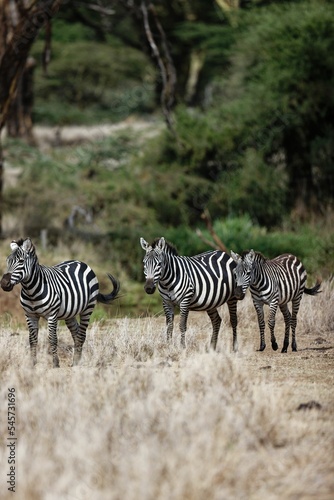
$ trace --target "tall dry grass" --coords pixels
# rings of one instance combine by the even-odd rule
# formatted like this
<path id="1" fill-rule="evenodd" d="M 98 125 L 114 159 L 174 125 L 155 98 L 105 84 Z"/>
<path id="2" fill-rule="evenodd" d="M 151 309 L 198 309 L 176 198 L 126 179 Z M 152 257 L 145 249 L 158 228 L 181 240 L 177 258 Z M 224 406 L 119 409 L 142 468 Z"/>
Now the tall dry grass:
<path id="1" fill-rule="evenodd" d="M 42 323 L 37 366 L 32 370 L 29 362 L 28 335 L 24 328 L 16 329 L 14 324 L 4 324 L 0 330 L 1 428 L 3 438 L 0 450 L 1 468 L 1 497 L 29 500 L 83 499 L 148 500 L 252 499 L 256 500 L 309 499 L 330 500 L 334 492 L 334 416 L 333 373 L 334 364 L 333 289 L 330 283 L 323 283 L 323 293 L 316 297 L 304 297 L 300 311 L 297 337 L 299 352 L 283 354 L 267 349 L 262 353 L 256 352 L 259 342 L 256 315 L 249 296 L 239 305 L 239 353 L 232 353 L 232 339 L 226 306 L 222 307 L 223 321 L 217 352 L 207 352 L 211 328 L 207 314 L 190 313 L 186 351 L 180 348 L 177 327 L 171 345 L 165 345 L 164 317 L 137 319 L 120 318 L 91 324 L 84 349 L 82 365 L 71 369 L 71 338 L 65 327 L 59 328 L 61 368 L 53 370 L 48 352 L 46 325 Z M 7 491 L 6 479 L 8 450 L 5 445 L 7 434 L 7 387 L 15 387 L 17 396 L 17 477 L 15 494 Z M 283 341 L 284 324 L 277 313 L 277 337 L 280 347 Z M 298 410 L 299 405 L 315 400 L 317 405 Z"/>

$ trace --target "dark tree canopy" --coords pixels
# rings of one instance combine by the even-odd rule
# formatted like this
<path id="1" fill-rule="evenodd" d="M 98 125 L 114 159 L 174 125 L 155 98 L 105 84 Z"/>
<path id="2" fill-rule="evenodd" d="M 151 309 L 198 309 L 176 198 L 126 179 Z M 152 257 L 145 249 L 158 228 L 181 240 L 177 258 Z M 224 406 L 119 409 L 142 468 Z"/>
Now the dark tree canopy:
<path id="1" fill-rule="evenodd" d="M 6 122 L 9 135 L 32 137 L 33 82 L 38 76 L 37 99 L 43 104 L 34 115 L 38 119 L 52 115 L 52 124 L 76 123 L 69 110 L 76 108 L 79 116 L 98 121 L 101 116 L 118 120 L 135 113 L 161 111 L 172 135 L 161 136 L 154 158 L 155 172 L 173 171 L 179 185 L 173 186 L 163 195 L 175 202 L 175 210 L 163 210 L 162 221 L 172 224 L 181 216 L 178 207 L 182 205 L 182 218 L 189 224 L 195 223 L 206 208 L 214 217 L 247 215 L 268 228 L 281 223 L 285 216 L 294 213 L 299 220 L 313 214 L 324 214 L 333 205 L 334 191 L 333 163 L 334 111 L 333 95 L 334 55 L 334 8 L 330 1 L 297 0 L 293 1 L 243 0 L 170 0 L 111 0 L 63 2 L 58 13 L 59 1 L 8 1 L 1 2 L 0 17 L 0 131 Z M 44 70 L 50 57 L 51 39 L 53 43 L 53 59 L 43 79 L 36 55 L 42 52 Z M 42 27 L 40 38 L 33 44 Z M 35 60 L 31 58 L 31 46 Z M 59 106 L 59 100 L 67 106 Z"/>

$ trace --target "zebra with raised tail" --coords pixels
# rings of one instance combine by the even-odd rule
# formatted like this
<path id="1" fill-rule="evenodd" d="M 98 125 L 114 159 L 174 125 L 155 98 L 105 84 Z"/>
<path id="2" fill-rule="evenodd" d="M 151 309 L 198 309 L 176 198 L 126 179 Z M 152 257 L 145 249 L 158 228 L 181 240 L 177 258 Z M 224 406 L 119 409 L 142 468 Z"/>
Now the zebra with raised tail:
<path id="1" fill-rule="evenodd" d="M 100 293 L 97 277 L 91 268 L 85 263 L 78 261 L 66 261 L 50 267 L 39 264 L 35 248 L 30 238 L 13 241 L 10 245 L 12 252 L 7 258 L 7 271 L 1 279 L 1 288 L 5 291 L 11 291 L 16 284 L 22 284 L 20 301 L 24 310 L 29 332 L 30 350 L 34 366 L 37 361 L 38 326 L 40 316 L 48 321 L 48 333 L 54 367 L 59 367 L 59 360 L 57 352 L 57 326 L 58 320 L 63 319 L 71 333 L 74 343 L 73 365 L 77 365 L 81 358 L 82 350 L 90 317 L 97 301 L 108 305 L 116 298 L 120 288 L 119 282 L 112 275 L 107 274 L 113 285 L 113 291 L 105 295 Z M 80 323 L 75 319 L 78 314 L 80 318 Z"/>
<path id="2" fill-rule="evenodd" d="M 260 351 L 265 350 L 265 324 L 263 308 L 264 304 L 269 304 L 269 316 L 268 323 L 271 335 L 272 349 L 277 351 L 278 347 L 274 333 L 276 313 L 278 306 L 283 314 L 285 325 L 285 334 L 282 353 L 286 353 L 289 345 L 290 326 L 292 333 L 292 351 L 297 351 L 296 335 L 297 317 L 301 299 L 304 293 L 314 296 L 320 292 L 320 281 L 312 288 L 306 288 L 307 273 L 302 263 L 296 256 L 289 254 L 283 254 L 271 260 L 264 257 L 261 253 L 252 250 L 244 252 L 241 256 L 231 251 L 232 257 L 237 265 L 234 270 L 236 283 L 235 295 L 239 299 L 243 299 L 249 286 L 253 302 L 257 313 L 260 332 Z M 292 302 L 292 309 L 290 314 L 288 302 Z"/>
<path id="3" fill-rule="evenodd" d="M 221 320 L 217 308 L 226 302 L 229 308 L 230 320 L 233 331 L 233 349 L 237 352 L 237 300 L 233 294 L 234 285 L 233 270 L 237 265 L 227 253 L 220 251 L 210 251 L 191 257 L 179 256 L 174 246 L 161 237 L 156 239 L 150 244 L 140 237 L 140 244 L 146 253 L 143 260 L 144 268 L 144 274 L 146 278 L 144 289 L 149 294 L 154 293 L 157 285 L 162 299 L 167 325 L 167 340 L 171 340 L 174 322 L 174 309 L 177 305 L 180 310 L 180 321 L 181 345 L 185 348 L 185 336 L 189 311 L 206 311 L 212 324 L 211 348 L 216 349 L 217 342 Z"/>

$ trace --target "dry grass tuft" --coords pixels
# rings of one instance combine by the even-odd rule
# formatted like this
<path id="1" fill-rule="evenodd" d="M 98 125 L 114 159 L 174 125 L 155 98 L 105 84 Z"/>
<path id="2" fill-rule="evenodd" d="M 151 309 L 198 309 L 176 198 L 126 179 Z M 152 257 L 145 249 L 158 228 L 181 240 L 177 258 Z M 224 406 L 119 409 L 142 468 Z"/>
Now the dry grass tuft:
<path id="1" fill-rule="evenodd" d="M 283 354 L 267 349 L 262 353 L 257 352 L 259 337 L 256 317 L 249 295 L 239 306 L 239 353 L 232 354 L 232 339 L 226 306 L 222 308 L 223 322 L 217 352 L 207 352 L 211 328 L 207 314 L 190 313 L 186 350 L 181 350 L 177 328 L 171 345 L 165 344 L 164 317 L 137 319 L 120 318 L 90 325 L 81 366 L 70 369 L 72 339 L 64 326 L 60 328 L 60 369 L 52 369 L 48 350 L 46 324 L 41 326 L 37 367 L 32 369 L 29 362 L 28 335 L 25 328 L 13 329 L 11 324 L 4 324 L 0 330 L 0 371 L 2 407 L 0 423 L 2 435 L 7 437 L 7 387 L 15 387 L 17 396 L 17 480 L 15 498 L 27 500 L 86 499 L 112 500 L 201 499 L 309 499 L 330 500 L 334 491 L 334 434 L 333 427 L 334 405 L 333 391 L 334 345 L 333 313 L 329 311 L 334 289 L 326 282 L 319 297 L 303 297 L 297 335 L 299 352 Z M 13 498 L 6 485 L 7 449 L 3 445 L 0 450 L 2 499 Z M 282 345 L 285 325 L 277 313 L 277 341 Z"/>

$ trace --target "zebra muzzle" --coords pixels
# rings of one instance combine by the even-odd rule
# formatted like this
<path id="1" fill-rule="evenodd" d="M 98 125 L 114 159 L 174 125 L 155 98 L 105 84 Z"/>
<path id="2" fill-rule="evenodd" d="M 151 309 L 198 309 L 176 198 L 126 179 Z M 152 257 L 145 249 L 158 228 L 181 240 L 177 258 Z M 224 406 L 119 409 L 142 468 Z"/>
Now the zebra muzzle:
<path id="1" fill-rule="evenodd" d="M 155 292 L 156 286 L 153 281 L 154 280 L 147 280 L 144 286 L 144 289 L 147 294 L 153 294 Z"/>
<path id="2" fill-rule="evenodd" d="M 3 275 L 3 276 L 0 283 L 1 287 L 4 291 L 8 292 L 12 290 L 14 286 L 11 282 L 11 273 L 7 273 Z"/>
<path id="3" fill-rule="evenodd" d="M 242 300 L 245 296 L 245 295 L 244 291 L 243 291 L 241 286 L 236 286 L 234 292 L 235 297 L 239 300 Z"/>

